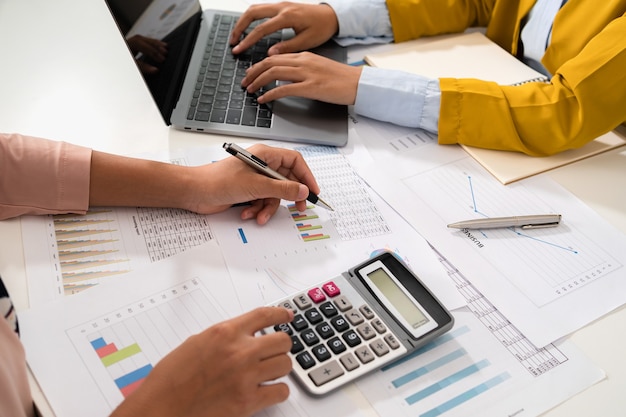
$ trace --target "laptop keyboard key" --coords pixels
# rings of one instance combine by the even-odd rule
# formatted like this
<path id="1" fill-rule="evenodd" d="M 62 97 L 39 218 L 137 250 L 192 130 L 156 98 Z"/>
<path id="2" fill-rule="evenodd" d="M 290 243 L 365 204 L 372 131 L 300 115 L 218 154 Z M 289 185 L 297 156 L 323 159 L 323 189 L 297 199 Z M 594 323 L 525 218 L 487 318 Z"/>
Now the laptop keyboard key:
<path id="1" fill-rule="evenodd" d="M 242 125 L 251 126 L 255 126 L 256 124 L 257 108 L 255 107 L 245 106 L 243 111 L 242 120 Z"/>
<path id="2" fill-rule="evenodd" d="M 241 110 L 228 110 L 226 119 L 226 123 L 231 124 L 240 124 L 241 120 L 241 114 L 242 114 Z"/>
<path id="3" fill-rule="evenodd" d="M 197 114 L 196 112 L 195 120 L 198 121 L 208 121 L 209 119 L 209 113 L 203 112 L 198 112 Z"/>
<path id="4" fill-rule="evenodd" d="M 269 128 L 271 127 L 271 119 L 263 119 L 259 118 L 257 121 L 257 125 L 258 127 Z"/>

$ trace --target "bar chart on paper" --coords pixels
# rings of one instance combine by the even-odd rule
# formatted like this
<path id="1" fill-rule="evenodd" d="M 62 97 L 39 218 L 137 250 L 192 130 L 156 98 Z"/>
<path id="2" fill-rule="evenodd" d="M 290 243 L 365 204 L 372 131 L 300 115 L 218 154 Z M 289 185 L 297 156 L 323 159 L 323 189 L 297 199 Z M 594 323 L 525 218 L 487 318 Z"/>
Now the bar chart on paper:
<path id="1" fill-rule="evenodd" d="M 315 174 L 317 182 L 323 190 L 325 200 L 333 207 L 334 211 L 328 211 L 312 205 L 307 205 L 305 211 L 299 211 L 294 204 L 282 205 L 272 219 L 272 223 L 280 233 L 268 234 L 267 228 L 238 219 L 238 212 L 220 213 L 213 216 L 212 226 L 215 234 L 224 248 L 225 257 L 235 253 L 239 259 L 245 253 L 245 258 L 260 264 L 271 261 L 274 266 L 278 259 L 290 259 L 301 256 L 308 260 L 316 256 L 325 256 L 327 252 L 346 242 L 362 240 L 392 234 L 392 229 L 381 209 L 378 202 L 373 199 L 366 185 L 355 172 L 346 158 L 336 148 L 320 146 L 308 146 L 296 148 L 303 156 Z"/>
<path id="2" fill-rule="evenodd" d="M 210 326 L 216 318 L 222 316 L 215 310 L 214 303 L 197 280 L 193 279 L 183 283 L 67 330 L 66 333 L 87 369 L 93 381 L 112 409 L 139 386 L 159 360 L 190 336 Z"/>
<path id="3" fill-rule="evenodd" d="M 96 285 L 102 280 L 130 272 L 137 264 L 154 262 L 174 255 L 186 249 L 210 241 L 212 236 L 208 222 L 205 216 L 178 209 L 140 208 L 103 208 L 88 211 L 86 215 L 54 215 L 48 224 L 51 255 L 58 266 L 59 291 L 67 295 L 76 293 Z"/>
<path id="4" fill-rule="evenodd" d="M 315 174 L 318 183 L 323 191 L 325 200 L 333 207 L 334 211 L 326 213 L 328 216 L 338 238 L 344 241 L 359 239 L 388 234 L 392 231 L 389 225 L 377 204 L 373 200 L 367 187 L 356 173 L 346 157 L 333 147 L 316 146 L 296 147 L 303 156 Z M 291 212 L 295 221 L 307 219 L 311 215 L 308 211 L 304 213 Z M 295 206 L 290 206 L 290 210 L 294 210 Z"/>
<path id="5" fill-rule="evenodd" d="M 564 224 L 555 228 L 524 230 L 516 228 L 481 230 L 461 230 L 454 233 L 466 242 L 468 248 L 502 271 L 506 271 L 506 277 L 537 306 L 542 306 L 623 266 L 598 244 L 586 236 L 584 232 L 568 225 L 566 218 Z M 504 187 L 470 158 L 459 162 L 441 167 L 424 174 L 405 179 L 405 184 L 413 190 L 419 190 L 418 195 L 428 196 L 428 201 L 421 198 L 443 225 L 465 219 L 544 213 L 558 213 L 537 191 L 527 189 L 524 183 L 512 184 Z"/>
<path id="6" fill-rule="evenodd" d="M 119 342 L 109 342 L 97 332 L 88 336 L 89 342 L 114 381 L 117 387 L 125 398 L 130 395 L 143 381 L 153 367 L 149 360 L 147 359 L 140 346 L 135 342 L 123 347 L 118 347 Z M 132 361 L 132 369 L 124 371 L 122 363 L 126 360 Z"/>
<path id="7" fill-rule="evenodd" d="M 530 399 L 543 411 L 563 400 L 552 397 L 530 396 L 522 394 L 526 389 L 548 392 L 550 384 L 557 380 L 550 378 L 539 378 L 544 374 L 554 371 L 569 375 L 571 369 L 560 369 L 572 361 L 556 347 L 538 350 L 531 346 L 524 348 L 524 342 L 512 340 L 498 340 L 507 332 L 489 334 L 474 314 L 467 311 L 456 311 L 455 316 L 456 324 L 454 329 L 413 353 L 383 368 L 371 377 L 357 383 L 358 387 L 374 406 L 380 415 L 423 417 L 482 415 L 512 415 Z M 506 412 L 493 412 L 492 406 L 497 408 L 510 403 L 511 409 Z M 516 393 L 516 400 L 511 399 L 511 393 Z M 529 354 L 524 358 L 519 357 L 525 353 Z M 512 344 L 510 350 L 505 342 Z"/>
<path id="8" fill-rule="evenodd" d="M 388 366 L 384 367 L 381 371 L 389 379 L 390 389 L 402 392 L 403 400 L 406 407 L 421 406 L 417 412 L 420 417 L 436 417 L 444 414 L 448 411 L 467 403 L 489 390 L 494 389 L 511 378 L 511 374 L 506 370 L 500 369 L 490 360 L 485 357 L 472 358 L 469 352 L 454 341 L 471 331 L 467 326 L 462 326 L 409 356 Z M 410 361 L 421 355 L 437 349 L 437 354 L 431 358 L 420 361 Z M 422 384 L 422 380 L 430 381 Z"/>
<path id="9" fill-rule="evenodd" d="M 310 242 L 323 239 L 329 239 L 331 236 L 325 233 L 323 226 L 319 220 L 319 216 L 316 214 L 303 213 L 299 212 L 293 204 L 288 206 L 288 209 L 293 220 L 301 237 L 304 242 Z M 307 209 L 313 209 L 315 206 L 307 206 Z"/>
<path id="10" fill-rule="evenodd" d="M 435 250 L 440 262 L 459 291 L 467 301 L 467 308 L 454 311 L 455 327 L 449 332 L 416 351 L 381 369 L 371 377 L 357 383 L 358 387 L 369 400 L 380 415 L 415 417 L 464 417 L 468 415 L 496 416 L 511 415 L 525 415 L 532 416 L 540 414 L 602 377 L 602 372 L 593 371 L 594 366 L 565 344 L 550 344 L 542 348 L 537 348 L 443 256 Z"/>

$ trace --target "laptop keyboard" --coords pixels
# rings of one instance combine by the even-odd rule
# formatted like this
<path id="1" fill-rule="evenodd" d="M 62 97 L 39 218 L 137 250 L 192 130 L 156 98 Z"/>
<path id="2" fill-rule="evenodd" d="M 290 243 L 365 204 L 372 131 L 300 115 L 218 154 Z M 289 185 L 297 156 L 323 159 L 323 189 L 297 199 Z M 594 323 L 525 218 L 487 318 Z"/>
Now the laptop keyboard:
<path id="1" fill-rule="evenodd" d="M 245 75 L 245 69 L 267 57 L 267 50 L 281 39 L 280 33 L 273 34 L 262 39 L 254 46 L 240 55 L 232 55 L 229 43 L 229 37 L 232 29 L 238 18 L 230 15 L 216 14 L 213 21 L 203 61 L 199 73 L 193 97 L 187 115 L 188 120 L 202 121 L 269 128 L 272 122 L 272 113 L 270 107 L 258 103 L 256 99 L 257 95 L 249 93 L 241 88 L 241 82 Z M 269 85 L 262 88 L 257 94 L 261 95 L 275 85 Z"/>

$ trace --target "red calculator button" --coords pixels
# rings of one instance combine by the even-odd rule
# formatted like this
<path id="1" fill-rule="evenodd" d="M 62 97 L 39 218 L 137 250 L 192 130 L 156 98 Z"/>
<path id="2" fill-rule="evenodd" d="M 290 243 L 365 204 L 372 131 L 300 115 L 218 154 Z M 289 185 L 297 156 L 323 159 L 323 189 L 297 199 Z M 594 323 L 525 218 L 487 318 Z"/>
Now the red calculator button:
<path id="1" fill-rule="evenodd" d="M 339 288 L 337 287 L 335 283 L 331 281 L 323 285 L 322 288 L 326 294 L 330 297 L 333 297 L 338 295 L 341 293 Z"/>
<path id="2" fill-rule="evenodd" d="M 319 303 L 325 300 L 326 298 L 323 291 L 319 288 L 313 288 L 308 291 L 308 294 L 311 299 L 314 303 Z"/>

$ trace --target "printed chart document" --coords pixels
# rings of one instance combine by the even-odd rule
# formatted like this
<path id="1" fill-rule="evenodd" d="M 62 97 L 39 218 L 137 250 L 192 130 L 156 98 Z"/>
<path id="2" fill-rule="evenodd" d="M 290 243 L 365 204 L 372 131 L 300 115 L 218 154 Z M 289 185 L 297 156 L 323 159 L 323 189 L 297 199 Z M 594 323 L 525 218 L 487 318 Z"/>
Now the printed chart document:
<path id="1" fill-rule="evenodd" d="M 398 178 L 392 175 L 399 161 L 377 161 L 377 166 L 362 170 L 362 175 L 370 185 L 446 257 L 517 327 L 537 346 L 543 346 L 568 334 L 622 305 L 626 300 L 626 273 L 624 251 L 626 236 L 611 226 L 595 212 L 544 174 L 503 187 L 472 158 L 466 158 L 422 172 L 415 163 L 415 173 Z M 447 225 L 460 220 L 553 212 L 564 216 L 559 227 L 526 230 L 511 228 L 485 230 L 449 229 Z"/>
<path id="2" fill-rule="evenodd" d="M 492 417 L 509 416 L 527 417 L 536 416 L 603 378 L 602 371 L 593 368 L 574 346 L 566 343 L 554 344 L 541 351 L 534 351 L 532 345 L 517 344 L 513 347 L 507 346 L 506 333 L 501 332 L 502 341 L 483 324 L 479 318 L 464 308 L 454 312 L 455 326 L 451 331 L 415 353 L 383 368 L 372 376 L 358 381 L 357 385 L 376 410 L 380 416 L 407 417 L 455 417 L 478 416 Z"/>
<path id="3" fill-rule="evenodd" d="M 102 207 L 90 209 L 86 215 L 66 215 L 26 216 L 21 219 L 30 307 L 91 288 L 103 282 L 123 279 L 128 272 L 177 254 L 187 249 L 209 242 L 213 239 L 207 216 L 201 215 L 180 209 L 158 208 L 111 208 Z M 198 165 L 222 158 L 226 155 L 221 148 L 207 148 L 190 151 L 180 150 L 167 155 L 146 155 L 146 159 L 154 159 L 180 165 Z"/>
<path id="4" fill-rule="evenodd" d="M 456 308 L 466 304 L 451 287 L 426 241 L 357 175 L 348 158 L 336 147 L 300 146 L 295 149 L 301 152 L 313 172 L 322 191 L 320 195 L 335 211 L 330 211 L 311 205 L 301 213 L 291 203 L 281 206 L 270 222 L 262 227 L 250 221 L 242 221 L 236 208 L 211 216 L 211 229 L 222 250 L 239 297 L 240 308 L 247 309 L 257 305 L 271 303 L 306 287 L 336 276 L 385 249 L 390 250 L 403 259 L 448 308 Z"/>
<path id="5" fill-rule="evenodd" d="M 359 175 L 432 244 L 454 263 L 477 288 L 483 293 L 537 346 L 543 346 L 587 324 L 626 302 L 626 274 L 624 253 L 620 249 L 626 246 L 625 236 L 579 200 L 543 174 L 504 186 L 457 146 L 439 146 L 434 136 L 421 130 L 401 127 L 353 115 L 355 122 L 352 126 L 350 142 L 363 144 L 369 153 L 367 158 L 361 155 L 353 161 Z M 468 231 L 469 237 L 461 231 L 447 228 L 447 224 L 466 219 L 536 213 L 556 213 L 564 215 L 560 227 L 524 233 L 520 230 Z"/>
<path id="6" fill-rule="evenodd" d="M 71 297 L 65 297 L 20 314 L 21 338 L 27 352 L 29 365 L 56 415 L 66 417 L 104 417 L 109 415 L 115 407 L 136 389 L 159 361 L 187 338 L 218 322 L 227 318 L 222 307 L 233 302 L 234 296 L 218 246 L 212 242 L 156 264 L 147 265 L 145 269 L 131 271 L 125 280 L 100 285 Z M 288 400 L 257 415 L 265 417 L 312 417 L 321 415 L 362 416 L 359 406 L 353 399 L 353 386 L 337 392 L 323 401 L 318 401 L 301 392 L 289 378 L 284 378 L 290 387 L 291 394 Z"/>
<path id="7" fill-rule="evenodd" d="M 160 359 L 193 334 L 228 316 L 227 311 L 246 290 L 231 283 L 219 246 L 213 241 L 128 274 L 126 279 L 100 285 L 71 297 L 65 297 L 21 314 L 22 340 L 26 348 L 29 364 L 57 416 L 106 416 L 141 383 Z M 605 373 L 595 367 L 567 341 L 537 349 L 448 263 L 442 259 L 445 264 L 449 278 L 468 301 L 468 307 L 453 312 L 457 323 L 453 330 L 416 353 L 321 399 L 308 396 L 289 378 L 284 379 L 290 386 L 289 400 L 258 414 L 265 417 L 370 416 L 464 416 L 478 409 L 484 416 L 517 415 L 524 417 L 536 416 L 602 379 Z"/>
<path id="8" fill-rule="evenodd" d="M 212 241 L 219 232 L 219 243 L 229 258 L 229 266 L 236 269 L 246 263 L 262 277 L 261 282 L 277 280 L 275 274 L 283 274 L 292 269 L 291 277 L 298 280 L 290 287 L 292 291 L 342 272 L 383 249 L 392 249 L 406 260 L 432 290 L 441 295 L 442 302 L 450 309 L 464 305 L 464 301 L 450 288 L 437 261 L 432 255 L 424 239 L 365 184 L 359 179 L 347 158 L 335 148 L 319 146 L 297 147 L 309 164 L 322 190 L 321 196 L 336 209 L 332 212 L 312 205 L 303 213 L 297 212 L 293 206 L 285 201 L 268 225 L 258 226 L 254 220 L 241 221 L 239 206 L 220 214 L 201 215 L 178 209 L 132 208 L 101 208 L 92 210 L 86 216 L 68 215 L 23 218 L 22 225 L 31 306 L 92 288 L 102 282 L 124 280 L 129 272 L 178 254 L 190 248 Z M 170 160 L 178 164 L 197 165 L 225 158 L 229 156 L 220 146 L 209 148 L 180 150 Z M 274 286 L 258 283 L 258 291 L 245 291 L 243 297 L 250 299 L 237 304 L 232 312 L 271 302 L 284 294 L 270 290 Z M 242 285 L 248 287 L 253 278 L 244 268 Z M 274 142 L 273 146 L 293 147 L 293 145 Z M 256 259 L 260 256 L 265 259 L 262 263 Z"/>
<path id="9" fill-rule="evenodd" d="M 476 78 L 508 85 L 533 81 L 546 81 L 545 76 L 524 64 L 479 32 L 472 32 L 460 34 L 446 35 L 419 39 L 395 45 L 394 50 L 366 55 L 365 60 L 369 65 L 383 68 L 403 70 L 434 78 Z M 546 157 L 532 157 L 516 152 L 495 151 L 463 146 L 463 148 L 503 184 L 507 184 L 588 157 L 595 155 L 626 144 L 626 136 L 616 131 L 603 135 L 579 149 L 569 150 L 557 155 Z"/>

